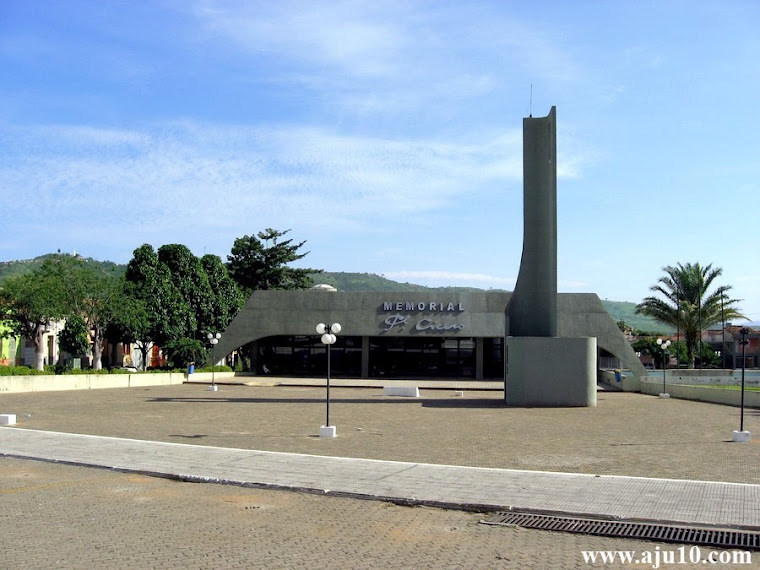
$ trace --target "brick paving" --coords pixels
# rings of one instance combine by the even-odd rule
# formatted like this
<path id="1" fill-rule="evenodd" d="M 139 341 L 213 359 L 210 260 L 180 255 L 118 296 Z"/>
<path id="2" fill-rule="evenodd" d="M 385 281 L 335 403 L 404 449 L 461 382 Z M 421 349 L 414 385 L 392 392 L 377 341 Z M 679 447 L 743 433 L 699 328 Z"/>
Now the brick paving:
<path id="1" fill-rule="evenodd" d="M 758 410 L 748 410 L 744 425 L 757 437 L 751 444 L 730 444 L 731 430 L 739 428 L 736 408 L 631 394 L 601 392 L 596 409 L 515 409 L 502 407 L 499 392 L 467 392 L 460 398 L 451 391 L 423 390 L 421 399 L 387 398 L 378 389 L 332 389 L 331 417 L 339 432 L 335 440 L 315 437 L 324 421 L 324 388 L 221 386 L 218 393 L 197 385 L 164 387 L 0 395 L 0 411 L 17 414 L 20 428 L 247 449 L 484 467 L 758 483 Z M 586 568 L 580 550 L 663 550 L 678 546 L 479 525 L 477 514 L 266 490 L 184 483 L 108 471 L 7 458 L 0 461 L 0 542 L 3 567 L 38 568 L 148 567 L 157 568 L 289 568 L 305 566 L 320 568 Z"/>
<path id="2" fill-rule="evenodd" d="M 0 542 L 3 568 L 39 569 L 58 568 L 160 569 L 229 568 L 325 568 L 546 569 L 631 568 L 621 564 L 586 564 L 581 550 L 633 550 L 640 556 L 643 552 L 678 548 L 678 545 L 482 525 L 482 514 L 422 507 L 405 507 L 386 503 L 220 485 L 184 483 L 140 475 L 0 457 Z M 685 568 L 666 564 L 662 568 Z M 703 557 L 712 551 L 702 548 Z"/>
<path id="3" fill-rule="evenodd" d="M 0 394 L 0 409 L 17 415 L 19 427 L 25 428 L 200 445 L 348 457 L 469 466 L 760 484 L 760 410 L 745 410 L 745 428 L 756 435 L 749 444 L 731 444 L 732 431 L 739 428 L 738 408 L 674 399 L 665 400 L 641 394 L 600 392 L 596 408 L 504 408 L 499 391 L 465 391 L 462 398 L 447 390 L 421 390 L 421 398 L 384 397 L 380 389 L 336 388 L 331 389 L 331 423 L 337 426 L 338 438 L 327 439 L 316 437 L 325 421 L 325 388 L 312 387 L 279 387 L 224 385 L 216 392 L 206 391 L 201 385 L 14 394 Z"/>

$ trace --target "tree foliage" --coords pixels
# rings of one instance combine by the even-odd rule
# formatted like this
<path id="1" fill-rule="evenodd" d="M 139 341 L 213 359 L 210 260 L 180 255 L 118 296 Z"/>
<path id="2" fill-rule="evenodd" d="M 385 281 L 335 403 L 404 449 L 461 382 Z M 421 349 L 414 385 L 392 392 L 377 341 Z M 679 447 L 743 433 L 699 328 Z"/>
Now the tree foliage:
<path id="1" fill-rule="evenodd" d="M 187 368 L 190 363 L 197 362 L 203 362 L 206 358 L 206 353 L 203 344 L 199 339 L 185 338 L 170 340 L 164 348 L 170 365 L 175 368 Z"/>
<path id="2" fill-rule="evenodd" d="M 85 320 L 79 315 L 72 315 L 66 318 L 66 323 L 59 335 L 59 344 L 61 349 L 71 355 L 77 357 L 85 356 L 90 351 L 90 337 Z"/>
<path id="3" fill-rule="evenodd" d="M 0 288 L 0 318 L 8 336 L 20 336 L 30 340 L 35 348 L 35 366 L 37 370 L 44 370 L 44 334 L 51 331 L 52 325 L 66 316 L 66 308 L 61 288 L 50 273 L 40 268 L 31 272 L 7 278 Z"/>
<path id="4" fill-rule="evenodd" d="M 135 250 L 125 273 L 127 295 L 139 302 L 139 310 L 147 311 L 147 324 L 144 320 L 137 325 L 142 331 L 139 336 L 144 336 L 147 325 L 147 335 L 151 341 L 163 345 L 170 340 L 181 338 L 192 325 L 189 307 L 174 284 L 168 267 L 159 261 L 158 255 L 151 245 L 145 244 Z M 144 315 L 137 314 L 132 316 L 144 319 Z"/>
<path id="5" fill-rule="evenodd" d="M 248 297 L 253 290 L 287 289 L 286 290 L 309 288 L 313 283 L 311 275 L 320 273 L 320 270 L 288 267 L 288 264 L 300 260 L 309 253 L 298 253 L 306 242 L 294 243 L 292 239 L 279 240 L 291 230 L 279 231 L 268 228 L 254 236 L 246 235 L 235 240 L 230 255 L 227 256 L 229 273 L 233 279 Z"/>
<path id="6" fill-rule="evenodd" d="M 666 273 L 649 289 L 662 297 L 648 296 L 636 308 L 637 312 L 651 317 L 678 330 L 685 341 L 686 359 L 689 368 L 694 368 L 695 356 L 702 331 L 715 324 L 736 319 L 744 319 L 737 306 L 740 301 L 727 296 L 732 287 L 727 285 L 720 286 L 709 292 L 714 282 L 722 273 L 722 268 L 713 268 L 711 263 L 704 267 L 697 263 L 678 264 L 674 266 L 667 266 L 662 269 Z"/>
<path id="7" fill-rule="evenodd" d="M 137 298 L 129 294 L 130 287 L 125 281 L 124 293 L 115 319 L 106 332 L 106 338 L 110 341 L 115 343 L 120 342 L 134 344 L 141 353 L 141 369 L 146 370 L 149 350 L 153 341 L 153 321 L 147 303 L 142 299 Z"/>
<path id="8" fill-rule="evenodd" d="M 150 340 L 165 348 L 174 363 L 205 360 L 205 355 L 196 353 L 198 346 L 203 347 L 207 333 L 224 331 L 242 305 L 242 295 L 219 257 L 208 254 L 199 259 L 183 244 L 170 244 L 162 246 L 156 251 L 148 243 L 136 249 L 126 269 L 126 293 L 131 300 L 127 302 L 118 333 L 139 343 L 145 361 Z"/>
<path id="9" fill-rule="evenodd" d="M 166 269 L 173 288 L 177 291 L 181 300 L 176 306 L 178 336 L 174 336 L 171 340 L 176 340 L 180 338 L 195 338 L 200 341 L 204 336 L 209 314 L 212 310 L 212 296 L 207 276 L 203 270 L 198 259 L 186 246 L 179 244 L 169 244 L 160 247 L 157 252 L 158 262 Z"/>
<path id="10" fill-rule="evenodd" d="M 42 369 L 44 357 L 43 335 L 51 330 L 52 323 L 63 320 L 73 321 L 68 330 L 64 332 L 64 350 L 71 347 L 78 356 L 82 351 L 82 331 L 89 336 L 89 344 L 93 352 L 93 366 L 97 369 L 101 368 L 101 356 L 106 329 L 112 321 L 121 291 L 118 275 L 99 264 L 90 264 L 83 259 L 67 255 L 57 254 L 46 257 L 41 266 L 29 273 L 7 279 L 3 285 L 3 312 L 12 332 L 30 339 L 35 347 L 37 369 Z"/>
<path id="11" fill-rule="evenodd" d="M 93 359 L 92 367 L 99 371 L 102 367 L 102 353 L 107 329 L 115 321 L 123 289 L 121 275 L 115 271 L 104 269 L 102 265 L 92 264 L 83 259 L 71 256 L 57 255 L 44 263 L 41 269 L 55 282 L 63 297 L 66 318 L 81 318 L 85 323 L 90 339 Z"/>
<path id="12" fill-rule="evenodd" d="M 38 369 L 42 369 L 44 362 L 44 336 L 55 322 L 68 319 L 71 323 L 63 335 L 63 349 L 73 354 L 82 349 L 81 322 L 90 337 L 94 368 L 100 368 L 104 340 L 136 343 L 146 363 L 151 344 L 157 343 L 181 361 L 192 355 L 196 361 L 205 360 L 196 349 L 206 346 L 206 333 L 222 332 L 231 322 L 244 300 L 241 289 L 248 293 L 256 289 L 295 289 L 308 287 L 313 283 L 310 276 L 322 270 L 292 268 L 287 265 L 304 257 L 300 250 L 305 242 L 295 243 L 290 239 L 280 240 L 288 231 L 268 230 L 236 240 L 226 265 L 218 256 L 206 255 L 197 259 L 184 244 L 167 244 L 156 250 L 148 243 L 136 248 L 122 276 L 116 266 L 58 253 L 39 258 L 31 271 L 5 278 L 0 289 L 0 320 L 6 326 L 6 335 L 23 336 L 35 343 Z"/>
<path id="13" fill-rule="evenodd" d="M 229 273 L 226 267 L 218 256 L 207 254 L 200 258 L 201 267 L 207 278 L 211 293 L 211 303 L 210 310 L 205 317 L 205 321 L 202 325 L 204 330 L 215 333 L 223 331 L 232 320 L 242 305 L 244 300 L 241 292 Z"/>

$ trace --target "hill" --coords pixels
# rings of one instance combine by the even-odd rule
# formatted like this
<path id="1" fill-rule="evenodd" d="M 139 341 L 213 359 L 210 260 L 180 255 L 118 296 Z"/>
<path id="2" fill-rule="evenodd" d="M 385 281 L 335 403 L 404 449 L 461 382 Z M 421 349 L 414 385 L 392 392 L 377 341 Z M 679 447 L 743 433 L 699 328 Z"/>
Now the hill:
<path id="1" fill-rule="evenodd" d="M 411 283 L 400 283 L 372 273 L 333 272 L 324 272 L 313 276 L 314 282 L 329 284 L 343 291 L 413 292 L 418 291 L 434 291 L 440 293 L 459 291 L 475 292 L 483 289 L 467 287 L 428 287 Z M 601 300 L 604 306 L 614 321 L 623 321 L 632 328 L 659 333 L 668 332 L 668 328 L 650 318 L 635 314 L 636 303 L 630 302 Z M 0 262 L 0 283 L 6 278 L 33 270 L 41 266 L 44 260 L 56 254 L 47 254 L 28 260 L 20 260 Z M 124 270 L 126 266 L 107 261 L 98 261 L 91 258 L 81 258 L 90 262 L 100 264 L 104 269 L 120 271 Z"/>
<path id="2" fill-rule="evenodd" d="M 635 314 L 636 303 L 616 301 L 602 300 L 602 303 L 607 311 L 616 322 L 623 320 L 629 327 L 642 331 L 660 334 L 666 333 L 670 334 L 676 332 L 670 327 L 643 315 Z"/>
<path id="3" fill-rule="evenodd" d="M 58 253 L 59 254 L 47 254 L 36 257 L 32 259 L 24 260 L 4 261 L 0 263 L 0 283 L 7 278 L 33 271 L 39 268 L 44 262 L 44 261 L 57 255 L 71 255 Z M 72 255 L 87 262 L 95 264 L 99 266 L 105 271 L 123 271 L 127 266 L 108 261 L 100 261 L 74 254 Z"/>
<path id="4" fill-rule="evenodd" d="M 342 291 L 402 292 L 425 291 L 435 291 L 439 292 L 452 291 L 478 291 L 482 289 L 463 287 L 429 287 L 406 282 L 402 283 L 390 280 L 380 275 L 369 273 L 330 272 L 311 275 L 314 283 L 323 283 L 331 285 Z"/>

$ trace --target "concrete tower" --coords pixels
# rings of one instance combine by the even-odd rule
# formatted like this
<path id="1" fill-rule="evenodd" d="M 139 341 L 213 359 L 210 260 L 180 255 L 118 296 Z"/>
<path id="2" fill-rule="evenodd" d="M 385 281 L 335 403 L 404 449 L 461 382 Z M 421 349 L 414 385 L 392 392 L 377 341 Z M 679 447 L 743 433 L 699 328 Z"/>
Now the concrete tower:
<path id="1" fill-rule="evenodd" d="M 505 309 L 505 323 L 507 355 L 507 369 L 505 373 L 505 400 L 509 405 L 555 407 L 596 405 L 596 338 L 557 338 L 558 323 L 557 297 L 557 181 L 556 108 L 552 107 L 548 116 L 541 118 L 523 118 L 524 218 L 524 242 L 520 268 L 514 292 Z"/>
<path id="2" fill-rule="evenodd" d="M 524 224 L 522 257 L 516 286 L 507 308 L 507 336 L 557 337 L 557 217 L 556 146 L 556 108 L 552 107 L 548 116 L 541 118 L 523 118 L 523 175 L 524 179 L 523 210 Z"/>

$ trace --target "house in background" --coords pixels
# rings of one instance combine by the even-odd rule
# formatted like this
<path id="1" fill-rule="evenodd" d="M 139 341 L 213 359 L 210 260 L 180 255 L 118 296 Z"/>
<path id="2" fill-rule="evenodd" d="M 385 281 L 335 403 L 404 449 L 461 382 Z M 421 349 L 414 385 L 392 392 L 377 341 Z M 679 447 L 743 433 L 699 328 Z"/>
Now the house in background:
<path id="1" fill-rule="evenodd" d="M 5 366 L 12 365 L 15 361 L 15 357 L 17 346 L 17 339 L 14 337 L 4 337 L 0 336 L 0 366 Z M 1 335 L 3 331 L 0 330 Z"/>
<path id="2" fill-rule="evenodd" d="M 721 365 L 726 368 L 738 369 L 742 367 L 742 357 L 741 332 L 742 326 L 727 324 L 724 329 L 707 330 L 702 336 L 703 343 L 708 345 L 720 355 Z M 744 350 L 744 368 L 758 368 L 760 364 L 760 331 L 757 327 L 747 326 L 749 332 L 746 336 L 747 344 Z"/>

